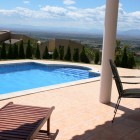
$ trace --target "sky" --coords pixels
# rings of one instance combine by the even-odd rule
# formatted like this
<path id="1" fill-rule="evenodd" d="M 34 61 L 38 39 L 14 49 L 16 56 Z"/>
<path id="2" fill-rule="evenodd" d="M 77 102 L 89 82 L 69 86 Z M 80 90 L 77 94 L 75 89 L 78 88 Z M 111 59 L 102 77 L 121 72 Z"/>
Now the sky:
<path id="1" fill-rule="evenodd" d="M 0 26 L 14 25 L 18 26 L 19 25 L 29 26 L 34 26 L 38 28 L 60 28 L 63 30 L 67 28 L 72 28 L 76 30 L 85 30 L 89 31 L 94 30 L 103 30 L 104 26 L 105 8 L 106 0 L 0 0 Z M 140 31 L 140 0 L 120 0 L 119 7 L 118 26 L 118 30 L 122 31 L 134 29 L 139 29 Z"/>

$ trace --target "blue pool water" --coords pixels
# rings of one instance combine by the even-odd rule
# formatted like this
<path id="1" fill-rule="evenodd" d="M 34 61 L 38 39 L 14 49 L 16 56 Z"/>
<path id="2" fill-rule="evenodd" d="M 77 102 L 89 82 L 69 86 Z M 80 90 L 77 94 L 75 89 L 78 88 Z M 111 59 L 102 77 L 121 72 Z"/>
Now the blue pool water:
<path id="1" fill-rule="evenodd" d="M 53 85 L 58 84 L 85 79 L 96 77 L 101 75 L 98 73 L 89 72 L 90 69 L 88 68 L 76 66 L 60 65 L 54 65 L 48 64 L 48 65 L 31 62 L 25 62 L 27 63 L 5 64 L 1 64 L 0 67 L 0 94 L 4 94 L 6 93 L 13 92 L 30 89 L 36 88 Z"/>

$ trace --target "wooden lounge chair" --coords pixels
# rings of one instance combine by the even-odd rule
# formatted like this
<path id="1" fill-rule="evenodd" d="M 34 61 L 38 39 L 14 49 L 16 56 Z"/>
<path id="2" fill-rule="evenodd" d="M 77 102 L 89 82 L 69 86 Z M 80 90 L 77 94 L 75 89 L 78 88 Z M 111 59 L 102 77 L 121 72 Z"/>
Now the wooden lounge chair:
<path id="1" fill-rule="evenodd" d="M 109 60 L 113 76 L 113 77 L 115 81 L 119 96 L 118 95 L 118 99 L 115 107 L 114 114 L 114 116 L 112 120 L 112 124 L 114 122 L 115 116 L 117 112 L 117 110 L 119 106 L 121 99 L 122 98 L 140 98 L 140 88 L 135 88 L 123 89 L 123 87 L 122 83 L 125 84 L 140 84 L 139 82 L 135 83 L 127 82 L 122 82 L 119 75 L 116 67 L 113 61 L 111 60 Z M 129 77 L 128 75 L 127 77 Z"/>
<path id="2" fill-rule="evenodd" d="M 14 104 L 11 102 L 9 103 L 0 109 L 0 140 L 46 140 L 55 139 L 55 138 L 58 133 L 58 129 L 55 134 L 50 133 L 50 118 L 51 114 L 54 109 L 54 107 L 49 108 L 41 107 L 28 106 L 22 105 Z M 44 125 L 47 120 L 47 131 L 43 130 L 41 130 L 42 126 Z"/>

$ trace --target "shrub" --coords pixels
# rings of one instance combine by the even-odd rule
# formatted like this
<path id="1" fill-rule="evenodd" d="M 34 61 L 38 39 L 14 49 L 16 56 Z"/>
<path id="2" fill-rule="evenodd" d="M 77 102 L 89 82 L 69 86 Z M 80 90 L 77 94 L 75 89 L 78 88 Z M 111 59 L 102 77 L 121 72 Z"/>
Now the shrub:
<path id="1" fill-rule="evenodd" d="M 48 47 L 46 45 L 45 50 L 43 54 L 43 59 L 49 59 Z"/>
<path id="2" fill-rule="evenodd" d="M 70 61 L 71 61 L 71 51 L 69 46 L 68 46 L 66 54 L 64 58 L 65 60 Z"/>
<path id="3" fill-rule="evenodd" d="M 73 57 L 73 61 L 78 62 L 79 60 L 79 49 L 77 48 L 75 49 L 74 50 Z"/>
<path id="4" fill-rule="evenodd" d="M 97 64 L 98 64 L 100 59 L 99 51 L 97 51 L 95 52 L 94 63 Z"/>
<path id="5" fill-rule="evenodd" d="M 18 58 L 18 47 L 15 43 L 13 46 L 13 58 L 16 59 Z"/>
<path id="6" fill-rule="evenodd" d="M 55 48 L 53 54 L 53 59 L 58 59 L 59 55 L 57 49 L 58 48 Z"/>
<path id="7" fill-rule="evenodd" d="M 126 68 L 128 68 L 128 61 L 127 50 L 127 46 L 124 46 L 123 53 L 122 54 L 121 67 Z"/>
<path id="8" fill-rule="evenodd" d="M 90 62 L 86 54 L 85 53 L 85 48 L 83 46 L 81 53 L 80 54 L 80 58 L 81 62 L 87 63 L 91 63 Z"/>
<path id="9" fill-rule="evenodd" d="M 95 53 L 94 48 L 93 46 L 91 47 L 87 45 L 84 47 L 84 48 L 86 56 L 88 56 L 88 58 L 90 62 L 94 61 L 94 56 L 95 54 L 94 51 Z"/>
<path id="10" fill-rule="evenodd" d="M 23 44 L 23 39 L 20 43 L 19 48 L 19 57 L 20 59 L 24 59 L 25 57 L 24 49 Z"/>
<path id="11" fill-rule="evenodd" d="M 5 43 L 3 41 L 2 45 L 1 54 L 1 59 L 6 59 L 7 58 L 6 53 Z"/>
<path id="12" fill-rule="evenodd" d="M 32 57 L 32 50 L 30 42 L 30 40 L 28 40 L 28 44 L 26 50 L 26 58 L 27 58 L 31 59 Z"/>
<path id="13" fill-rule="evenodd" d="M 118 51 L 117 53 L 116 51 L 115 55 L 114 62 L 118 68 L 121 64 L 120 57 L 121 57 Z"/>
<path id="14" fill-rule="evenodd" d="M 121 41 L 120 40 L 116 40 L 116 45 L 115 52 L 119 52 L 121 49 L 120 44 L 121 46 Z"/>
<path id="15" fill-rule="evenodd" d="M 135 62 L 134 56 L 132 52 L 128 54 L 128 68 L 132 68 L 131 69 L 136 65 Z"/>
<path id="16" fill-rule="evenodd" d="M 13 59 L 13 49 L 11 43 L 8 49 L 8 56 L 7 54 L 8 59 Z"/>
<path id="17" fill-rule="evenodd" d="M 63 60 L 64 54 L 64 46 L 59 46 L 59 59 L 62 60 Z"/>
<path id="18" fill-rule="evenodd" d="M 37 43 L 36 53 L 35 54 L 35 58 L 40 59 L 40 52 L 38 44 Z"/>

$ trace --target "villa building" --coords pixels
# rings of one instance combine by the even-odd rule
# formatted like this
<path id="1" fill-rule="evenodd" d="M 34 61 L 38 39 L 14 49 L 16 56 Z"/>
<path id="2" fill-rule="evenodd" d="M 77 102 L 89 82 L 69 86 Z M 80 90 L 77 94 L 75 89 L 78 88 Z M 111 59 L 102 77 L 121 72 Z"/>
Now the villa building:
<path id="1" fill-rule="evenodd" d="M 54 49 L 57 48 L 57 50 L 59 50 L 59 46 L 63 46 L 64 48 L 64 55 L 66 54 L 68 46 L 70 47 L 71 53 L 72 55 L 74 51 L 74 49 L 79 49 L 79 54 L 82 50 L 82 44 L 72 40 L 62 39 L 54 38 L 56 39 L 52 39 L 48 41 L 40 41 L 36 42 L 38 43 L 40 47 L 40 51 L 41 55 L 42 56 L 46 46 L 48 47 L 48 50 L 49 54 L 53 54 Z"/>
<path id="2" fill-rule="evenodd" d="M 9 31 L 7 30 L 3 30 L 1 31 L 0 32 L 0 43 L 5 42 L 5 44 L 16 44 L 14 43 L 18 44 L 20 44 L 18 43 L 22 40 L 21 36 L 20 39 L 18 34 L 17 37 Z"/>
<path id="3" fill-rule="evenodd" d="M 54 38 L 56 39 L 51 39 L 48 41 L 38 41 L 38 40 L 25 35 L 18 34 L 14 34 L 9 31 L 4 30 L 6 31 L 0 31 L 0 42 L 3 42 L 4 41 L 6 45 L 11 44 L 19 44 L 22 39 L 23 41 L 26 45 L 28 41 L 30 38 L 30 40 L 35 47 L 38 42 L 40 50 L 41 56 L 42 56 L 44 52 L 46 45 L 48 48 L 48 52 L 51 54 L 53 54 L 54 49 L 57 48 L 58 51 L 59 49 L 59 47 L 62 46 L 64 47 L 64 55 L 66 54 L 68 46 L 70 47 L 71 53 L 72 55 L 74 51 L 74 49 L 78 49 L 79 50 L 79 54 L 82 50 L 82 44 L 78 42 L 71 40 L 66 39 L 62 39 Z M 26 50 L 26 46 L 25 44 L 25 48 Z"/>
<path id="4" fill-rule="evenodd" d="M 48 45 L 48 49 L 50 52 L 54 52 L 52 51 L 56 48 L 59 49 L 59 46 L 63 46 L 64 48 L 64 54 L 66 54 L 68 46 L 70 47 L 72 55 L 74 51 L 74 49 L 79 49 L 79 51 L 80 53 L 82 49 L 82 45 L 79 43 L 75 41 L 64 39 L 51 39 L 53 40 L 49 40 Z"/>
<path id="5" fill-rule="evenodd" d="M 6 30 L 2 30 L 1 32 L 0 30 L 0 42 L 6 41 L 7 40 L 11 38 L 11 32 Z"/>

